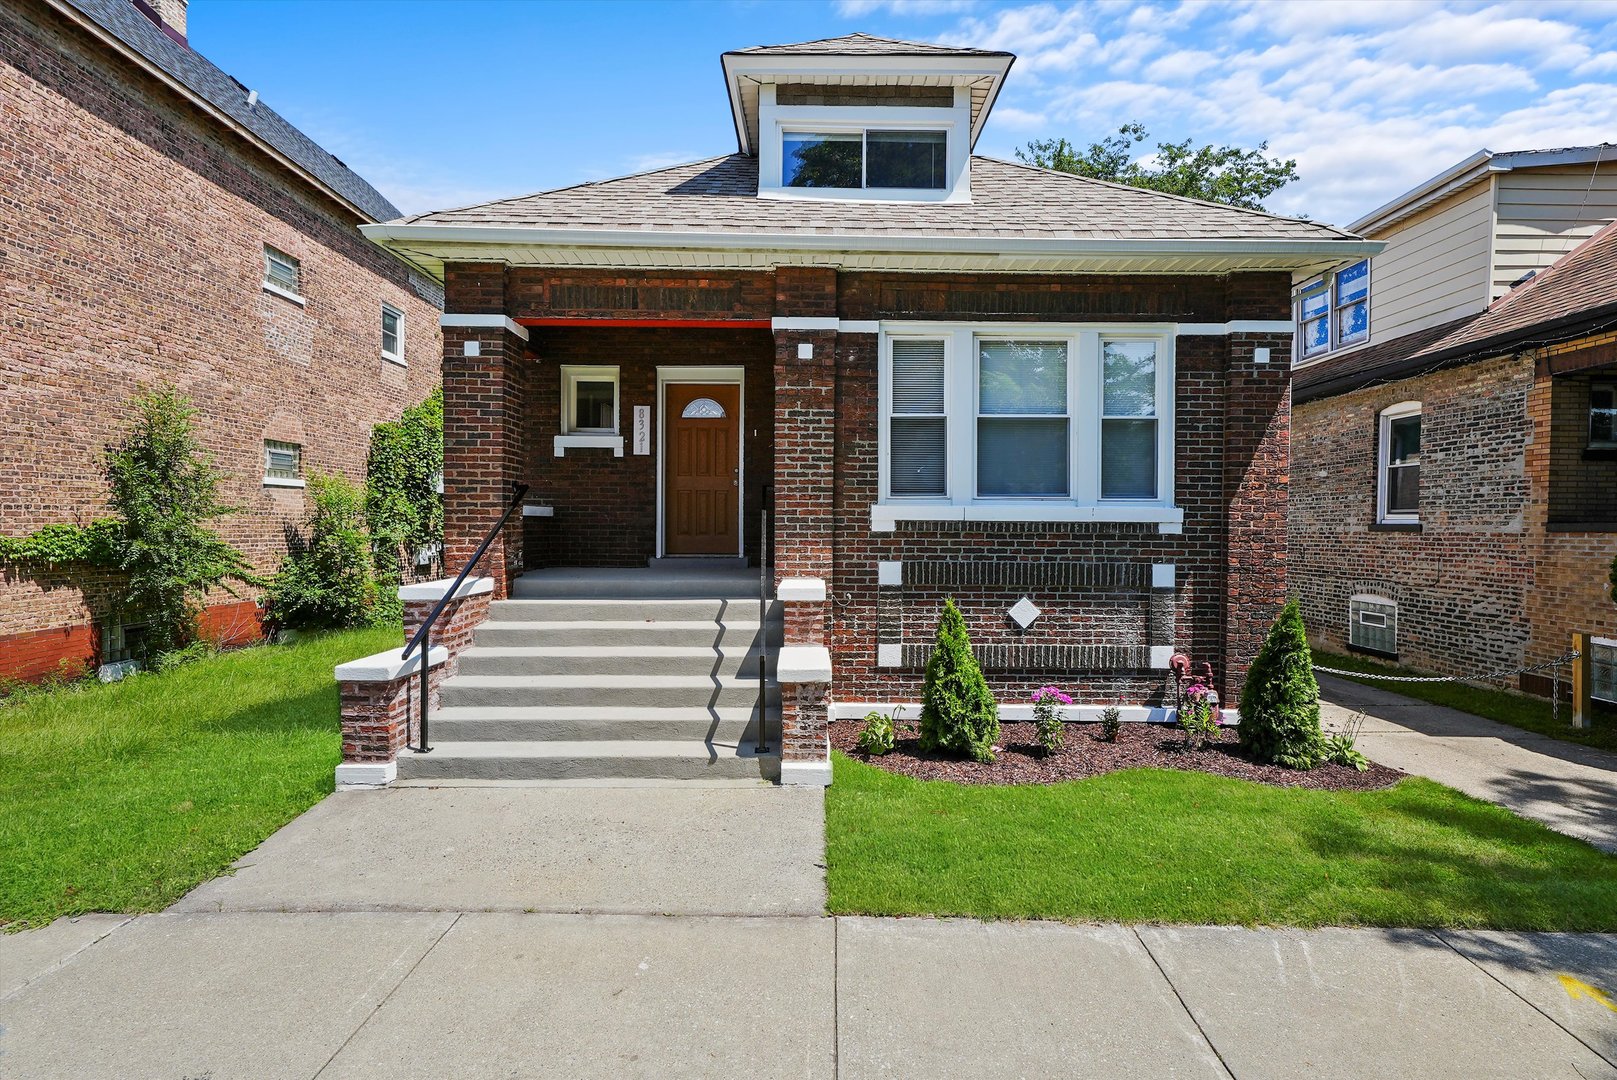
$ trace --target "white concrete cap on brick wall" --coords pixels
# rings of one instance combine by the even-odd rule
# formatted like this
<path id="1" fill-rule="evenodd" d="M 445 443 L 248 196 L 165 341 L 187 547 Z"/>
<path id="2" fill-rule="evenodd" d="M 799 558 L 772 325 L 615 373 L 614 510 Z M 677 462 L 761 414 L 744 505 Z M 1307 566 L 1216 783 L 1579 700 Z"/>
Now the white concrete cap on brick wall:
<path id="1" fill-rule="evenodd" d="M 777 598 L 784 602 L 824 602 L 827 592 L 825 581 L 820 578 L 796 577 L 782 578 L 777 591 Z"/>
<path id="2" fill-rule="evenodd" d="M 1152 565 L 1152 588 L 1174 588 L 1176 584 L 1176 566 L 1172 563 L 1157 563 Z"/>
<path id="3" fill-rule="evenodd" d="M 453 584 L 453 579 L 446 578 L 432 581 L 402 585 L 398 591 L 399 598 L 404 601 L 435 601 L 443 597 Z M 468 578 L 456 594 L 458 598 L 491 593 L 495 584 L 491 577 Z"/>
<path id="4" fill-rule="evenodd" d="M 345 788 L 386 786 L 397 778 L 397 761 L 385 762 L 344 762 L 335 767 L 335 781 L 339 789 Z"/>
<path id="5" fill-rule="evenodd" d="M 878 569 L 878 586 L 901 586 L 903 582 L 903 563 L 899 561 L 879 561 L 877 565 Z"/>
<path id="6" fill-rule="evenodd" d="M 806 786 L 829 787 L 832 781 L 832 768 L 829 761 L 794 761 L 788 760 L 781 763 L 780 783 L 784 786 Z"/>
<path id="7" fill-rule="evenodd" d="M 827 683 L 831 681 L 832 671 L 830 654 L 826 646 L 808 645 L 786 645 L 778 651 L 776 679 L 782 683 Z"/>
<path id="8" fill-rule="evenodd" d="M 335 678 L 341 682 L 391 682 L 412 673 L 419 673 L 422 653 L 418 650 L 405 660 L 402 648 L 386 651 L 338 665 L 335 669 Z M 435 667 L 446 662 L 448 658 L 448 649 L 442 645 L 430 647 L 428 666 Z"/>

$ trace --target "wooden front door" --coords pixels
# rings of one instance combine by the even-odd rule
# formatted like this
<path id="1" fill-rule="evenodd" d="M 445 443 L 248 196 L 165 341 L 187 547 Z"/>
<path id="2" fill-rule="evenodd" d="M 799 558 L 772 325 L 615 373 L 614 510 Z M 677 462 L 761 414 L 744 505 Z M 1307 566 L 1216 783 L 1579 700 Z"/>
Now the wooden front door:
<path id="1" fill-rule="evenodd" d="M 739 554 L 740 449 L 739 386 L 735 384 L 667 384 L 665 391 L 665 554 L 735 556 Z"/>

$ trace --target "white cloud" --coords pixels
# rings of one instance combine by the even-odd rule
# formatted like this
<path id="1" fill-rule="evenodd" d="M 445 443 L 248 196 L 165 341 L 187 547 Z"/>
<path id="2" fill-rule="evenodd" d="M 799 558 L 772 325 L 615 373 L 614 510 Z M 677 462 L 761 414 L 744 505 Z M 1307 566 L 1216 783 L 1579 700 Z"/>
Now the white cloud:
<path id="1" fill-rule="evenodd" d="M 974 0 L 836 0 L 835 11 L 843 17 L 856 18 L 880 12 L 901 16 L 921 16 L 953 13 L 968 10 L 976 5 Z"/>

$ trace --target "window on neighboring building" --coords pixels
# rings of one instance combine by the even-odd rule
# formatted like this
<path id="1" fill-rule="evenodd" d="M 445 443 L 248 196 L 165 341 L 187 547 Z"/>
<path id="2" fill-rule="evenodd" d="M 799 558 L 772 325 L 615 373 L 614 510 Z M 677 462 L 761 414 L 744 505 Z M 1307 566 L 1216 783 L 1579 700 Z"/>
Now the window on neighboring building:
<path id="1" fill-rule="evenodd" d="M 1125 335 L 1078 327 L 1064 332 L 1005 337 L 1003 327 L 977 326 L 882 338 L 883 498 L 979 505 L 999 519 L 1013 520 L 1020 501 L 1029 513 L 1060 516 L 1059 507 L 1133 503 L 1164 507 L 1172 499 L 1172 337 L 1132 333 Z"/>
<path id="2" fill-rule="evenodd" d="M 285 295 L 292 299 L 301 300 L 301 269 L 299 260 L 266 244 L 264 250 L 265 271 L 264 284 L 265 289 Z"/>
<path id="3" fill-rule="evenodd" d="M 618 368 L 602 366 L 562 366 L 564 424 L 564 433 L 595 434 L 618 434 Z"/>
<path id="4" fill-rule="evenodd" d="M 1591 674 L 1591 696 L 1600 700 L 1617 704 L 1617 640 L 1602 638 L 1591 638 L 1589 642 Z"/>
<path id="5" fill-rule="evenodd" d="M 782 135 L 782 186 L 789 188 L 943 190 L 947 185 L 947 132 L 940 130 L 872 130 L 858 131 L 785 131 Z"/>
<path id="6" fill-rule="evenodd" d="M 1617 383 L 1592 383 L 1590 387 L 1589 430 L 1589 447 L 1617 448 Z"/>
<path id="7" fill-rule="evenodd" d="M 301 448 L 299 444 L 274 440 L 264 440 L 264 484 L 271 486 L 301 486 Z"/>
<path id="8" fill-rule="evenodd" d="M 1354 596 L 1350 599 L 1348 644 L 1356 649 L 1392 657 L 1397 656 L 1397 603 L 1382 596 L 1363 594 Z"/>
<path id="9" fill-rule="evenodd" d="M 1405 402 L 1386 409 L 1380 415 L 1378 451 L 1378 521 L 1389 524 L 1413 524 L 1419 522 L 1419 505 L 1421 445 L 1421 406 L 1419 402 Z"/>
<path id="10" fill-rule="evenodd" d="M 1297 292 L 1296 315 L 1300 357 L 1311 357 L 1334 349 L 1364 342 L 1369 338 L 1369 261 L 1363 260 L 1350 266 L 1307 283 Z"/>
<path id="11" fill-rule="evenodd" d="M 404 347 L 404 330 L 403 313 L 385 302 L 382 306 L 381 323 L 381 352 L 384 359 L 400 364 L 405 364 Z"/>

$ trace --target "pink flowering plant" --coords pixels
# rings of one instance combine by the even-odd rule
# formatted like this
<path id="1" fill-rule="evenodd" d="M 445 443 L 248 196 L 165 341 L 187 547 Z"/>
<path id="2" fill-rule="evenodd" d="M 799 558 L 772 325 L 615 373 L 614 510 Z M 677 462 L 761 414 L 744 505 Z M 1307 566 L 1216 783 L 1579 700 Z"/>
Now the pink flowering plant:
<path id="1" fill-rule="evenodd" d="M 1186 746 L 1190 749 L 1204 749 L 1223 723 L 1216 693 L 1202 677 L 1196 677 L 1184 689 L 1178 715 L 1179 725 L 1186 735 Z"/>
<path id="2" fill-rule="evenodd" d="M 1032 696 L 1037 743 L 1042 756 L 1048 756 L 1060 749 L 1063 743 L 1064 728 L 1059 713 L 1059 707 L 1072 704 L 1072 698 L 1056 686 L 1044 686 L 1037 689 Z"/>

